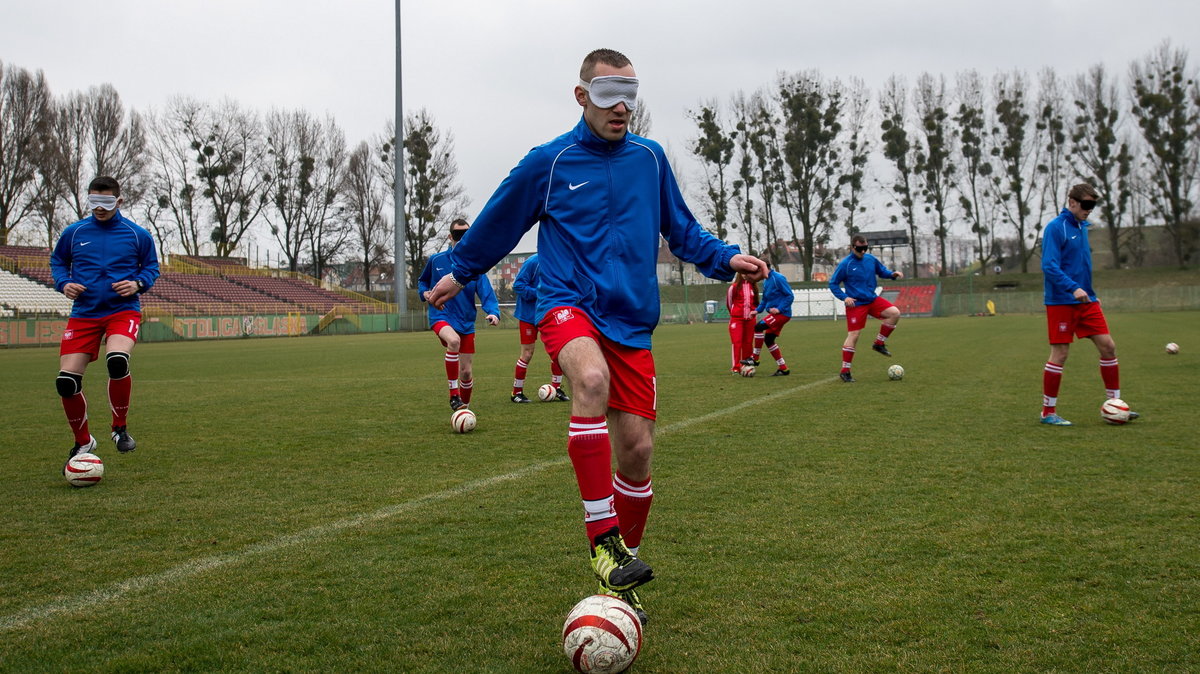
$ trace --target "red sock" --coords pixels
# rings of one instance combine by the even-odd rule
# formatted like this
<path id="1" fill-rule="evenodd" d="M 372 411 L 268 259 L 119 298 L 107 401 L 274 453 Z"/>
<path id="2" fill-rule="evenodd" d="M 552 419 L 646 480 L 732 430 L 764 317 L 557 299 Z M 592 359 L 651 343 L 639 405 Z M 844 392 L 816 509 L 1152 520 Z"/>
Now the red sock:
<path id="1" fill-rule="evenodd" d="M 1106 391 L 1108 398 L 1120 398 L 1119 367 L 1118 361 L 1115 357 L 1111 359 L 1100 359 L 1100 372 Z"/>
<path id="2" fill-rule="evenodd" d="M 470 403 L 473 386 L 473 380 L 460 380 L 459 385 L 460 394 L 462 401 L 466 404 Z"/>
<path id="3" fill-rule="evenodd" d="M 590 544 L 599 535 L 618 525 L 618 517 L 615 509 L 611 465 L 611 447 L 605 417 L 585 417 L 571 416 L 569 430 L 568 451 L 575 473 L 584 508 L 586 532 Z"/>
<path id="4" fill-rule="evenodd" d="M 854 347 L 842 347 L 842 364 L 841 373 L 850 372 L 852 366 L 852 362 L 856 351 Z"/>
<path id="5" fill-rule="evenodd" d="M 523 392 L 524 383 L 527 373 L 529 363 L 519 357 L 516 363 L 514 374 L 513 390 L 512 395 L 516 395 Z"/>
<path id="6" fill-rule="evenodd" d="M 874 343 L 877 344 L 883 344 L 896 328 L 896 326 L 884 323 L 879 326 L 881 327 Z"/>
<path id="7" fill-rule="evenodd" d="M 563 374 L 562 370 L 556 360 L 551 360 L 552 384 L 556 389 L 560 388 Z"/>
<path id="8" fill-rule="evenodd" d="M 1064 366 L 1048 362 L 1044 365 L 1043 384 L 1044 398 L 1042 416 L 1046 416 L 1056 413 L 1056 402 L 1060 387 Z"/>
<path id="9" fill-rule="evenodd" d="M 612 480 L 615 493 L 615 507 L 620 523 L 622 536 L 627 547 L 636 552 L 644 533 L 653 497 L 651 480 L 648 476 L 644 481 L 635 481 L 617 472 Z"/>
<path id="10" fill-rule="evenodd" d="M 108 386 L 108 394 L 110 406 L 112 413 L 112 424 L 114 426 L 127 426 L 127 415 L 131 397 L 132 379 L 131 374 L 119 379 L 109 379 Z"/>
<path id="11" fill-rule="evenodd" d="M 68 421 L 73 433 L 75 442 L 81 445 L 87 444 L 90 440 L 90 435 L 87 414 L 87 402 L 83 393 L 78 393 L 73 396 L 61 398 L 64 410 Z"/>
<path id="12" fill-rule="evenodd" d="M 754 335 L 754 345 L 753 349 L 754 357 L 757 360 L 765 341 L 765 333 L 760 333 L 756 332 Z"/>
<path id="13" fill-rule="evenodd" d="M 458 380 L 459 370 L 459 352 L 446 351 L 444 363 L 449 386 L 450 396 L 454 396 L 459 395 L 459 384 Z"/>
<path id="14" fill-rule="evenodd" d="M 775 360 L 779 369 L 787 371 L 787 366 L 781 354 L 781 351 L 779 345 L 775 344 L 769 347 L 768 350 L 771 355 Z"/>

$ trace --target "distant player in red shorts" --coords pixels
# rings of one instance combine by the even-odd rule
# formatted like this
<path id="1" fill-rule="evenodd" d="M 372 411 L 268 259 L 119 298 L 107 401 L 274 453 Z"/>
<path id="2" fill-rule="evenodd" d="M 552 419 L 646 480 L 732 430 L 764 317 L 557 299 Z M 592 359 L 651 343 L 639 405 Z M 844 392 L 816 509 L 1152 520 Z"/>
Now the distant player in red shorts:
<path id="1" fill-rule="evenodd" d="M 516 296 L 516 304 L 514 316 L 519 322 L 521 352 L 515 366 L 513 388 L 510 399 L 514 403 L 528 403 L 532 401 L 524 394 L 524 384 L 538 335 L 536 307 L 537 301 L 539 266 L 538 255 L 535 253 L 525 260 L 513 283 L 513 289 Z M 551 401 L 569 402 L 570 398 L 561 387 L 563 372 L 556 361 L 551 360 L 551 384 L 555 390 Z"/>
<path id="2" fill-rule="evenodd" d="M 122 201 L 119 183 L 114 178 L 101 176 L 93 180 L 88 186 L 88 200 L 92 215 L 65 228 L 51 255 L 50 262 L 56 289 L 74 302 L 60 348 L 60 370 L 56 379 L 56 387 L 75 440 L 68 457 L 95 450 L 97 442 L 89 432 L 87 402 L 83 393 L 82 380 L 89 363 L 97 359 L 102 340 L 106 346 L 106 363 L 109 375 L 108 396 L 112 415 L 111 436 L 120 452 L 134 451 L 136 444 L 126 428 L 131 395 L 130 355 L 137 340 L 141 319 L 139 295 L 152 287 L 159 275 L 155 245 L 148 231 L 123 216 L 119 210 Z"/>
<path id="3" fill-rule="evenodd" d="M 1120 398 L 1119 368 L 1115 345 L 1099 302 L 1093 290 L 1087 216 L 1092 212 L 1100 198 L 1098 193 L 1090 184 L 1082 183 L 1072 187 L 1068 193 L 1067 205 L 1059 216 L 1049 222 L 1043 231 L 1042 264 L 1048 334 L 1051 351 L 1043 370 L 1043 404 L 1040 423 L 1056 426 L 1072 426 L 1071 422 L 1058 415 L 1056 408 L 1063 370 L 1074 337 L 1091 338 L 1099 353 L 1100 372 L 1107 398 Z M 1130 412 L 1130 420 L 1140 417 L 1136 412 Z"/>
<path id="4" fill-rule="evenodd" d="M 857 234 L 852 237 L 852 252 L 840 262 L 829 281 L 830 291 L 846 305 L 847 334 L 842 347 L 842 365 L 839 376 L 843 382 L 854 383 L 851 369 L 858 339 L 869 315 L 881 321 L 880 329 L 872 345 L 872 349 L 885 356 L 892 356 L 885 343 L 894 330 L 901 316 L 900 310 L 885 299 L 875 294 L 876 278 L 900 279 L 904 276 L 901 272 L 888 269 L 876 258 L 867 252 L 870 247 L 865 235 Z"/>

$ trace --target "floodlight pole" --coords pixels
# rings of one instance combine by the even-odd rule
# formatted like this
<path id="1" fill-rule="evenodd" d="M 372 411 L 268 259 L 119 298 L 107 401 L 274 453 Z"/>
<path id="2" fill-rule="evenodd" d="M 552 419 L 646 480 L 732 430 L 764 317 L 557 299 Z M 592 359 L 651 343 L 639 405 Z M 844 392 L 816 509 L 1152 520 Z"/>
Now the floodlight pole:
<path id="1" fill-rule="evenodd" d="M 404 122 L 402 98 L 401 1 L 395 0 L 396 39 L 395 44 L 395 137 L 393 145 L 395 183 L 394 188 L 394 211 L 395 237 L 393 285 L 397 305 L 398 325 L 404 320 L 408 312 L 407 300 L 405 252 L 406 245 L 405 198 L 403 148 L 403 126 Z"/>

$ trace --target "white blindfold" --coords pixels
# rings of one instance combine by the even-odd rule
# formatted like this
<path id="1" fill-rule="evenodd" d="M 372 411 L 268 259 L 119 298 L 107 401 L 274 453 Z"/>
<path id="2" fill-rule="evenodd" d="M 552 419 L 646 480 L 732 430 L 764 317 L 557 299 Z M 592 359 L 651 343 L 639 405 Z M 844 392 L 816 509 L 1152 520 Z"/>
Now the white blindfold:
<path id="1" fill-rule="evenodd" d="M 97 194 L 92 193 L 87 195 L 87 198 L 90 209 L 114 210 L 117 208 L 119 197 L 111 195 Z"/>
<path id="2" fill-rule="evenodd" d="M 590 83 L 580 80 L 579 86 L 589 93 L 590 98 L 595 106 L 606 109 L 614 107 L 619 103 L 624 103 L 629 110 L 634 110 L 636 106 L 639 80 L 635 77 L 617 76 L 600 76 L 592 79 Z"/>

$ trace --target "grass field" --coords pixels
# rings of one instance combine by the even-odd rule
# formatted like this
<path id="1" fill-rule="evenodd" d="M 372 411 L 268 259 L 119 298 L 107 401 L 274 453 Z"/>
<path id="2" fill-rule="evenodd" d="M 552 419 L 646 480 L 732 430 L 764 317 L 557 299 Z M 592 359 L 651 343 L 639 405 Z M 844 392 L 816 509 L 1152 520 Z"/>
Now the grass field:
<path id="1" fill-rule="evenodd" d="M 1124 427 L 1107 427 L 1097 418 L 1103 392 L 1091 343 L 1077 344 L 1068 363 L 1058 410 L 1078 426 L 1054 429 L 1036 423 L 1045 356 L 1044 319 L 1034 316 L 906 320 L 894 334 L 890 361 L 860 348 L 853 386 L 836 381 L 842 323 L 792 322 L 780 340 L 792 377 L 730 378 L 724 325 L 665 326 L 655 334 L 661 409 L 654 475 L 656 501 L 642 553 L 658 576 L 642 593 L 651 619 L 636 672 L 953 671 L 1195 671 L 1200 669 L 1200 450 L 1193 422 L 1200 393 L 1200 321 L 1196 312 L 1110 315 L 1120 354 L 1124 396 L 1144 418 Z M 132 430 L 140 449 L 123 456 L 101 438 L 107 476 L 96 488 L 72 490 L 58 473 L 71 440 L 53 384 L 58 352 L 51 349 L 0 350 L 1 390 L 0 671 L 568 672 L 559 644 L 562 619 L 576 600 L 593 591 L 575 484 L 565 454 L 567 405 L 507 402 L 518 338 L 514 330 L 482 329 L 477 357 L 476 432 L 452 434 L 439 348 L 429 333 L 145 344 L 135 352 Z M 85 379 L 96 436 L 108 428 L 102 361 Z M 536 353 L 530 384 L 549 378 L 545 354 Z M 891 361 L 907 368 L 903 382 L 886 380 Z M 1182 344 L 1177 357 L 1163 353 L 1167 340 Z"/>

